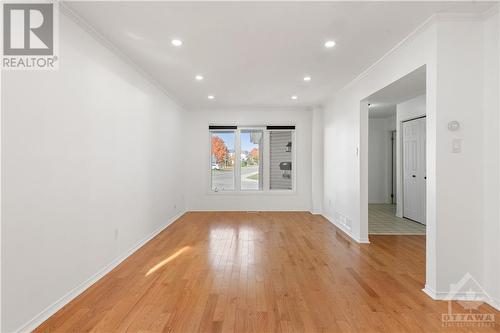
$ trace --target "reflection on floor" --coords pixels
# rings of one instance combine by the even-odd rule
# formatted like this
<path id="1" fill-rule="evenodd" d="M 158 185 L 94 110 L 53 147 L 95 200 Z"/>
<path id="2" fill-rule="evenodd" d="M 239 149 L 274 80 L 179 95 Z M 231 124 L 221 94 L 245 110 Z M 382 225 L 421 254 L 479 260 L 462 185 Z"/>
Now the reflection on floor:
<path id="1" fill-rule="evenodd" d="M 369 234 L 390 235 L 390 234 L 409 235 L 425 235 L 426 231 L 425 225 L 404 218 L 400 218 L 395 215 L 396 209 L 396 205 L 386 204 L 369 204 Z"/>

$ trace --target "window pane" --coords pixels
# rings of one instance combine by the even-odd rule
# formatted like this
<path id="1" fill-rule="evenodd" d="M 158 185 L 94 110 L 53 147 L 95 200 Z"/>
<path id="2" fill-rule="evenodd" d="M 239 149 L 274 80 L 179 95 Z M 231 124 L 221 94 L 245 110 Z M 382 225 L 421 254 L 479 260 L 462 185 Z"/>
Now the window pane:
<path id="1" fill-rule="evenodd" d="M 262 180 L 261 163 L 263 130 L 242 130 L 240 134 L 240 145 L 241 181 L 241 190 L 258 190 L 262 189 Z"/>
<path id="2" fill-rule="evenodd" d="M 290 190 L 293 188 L 292 183 L 293 179 L 292 168 L 292 131 L 270 131 L 270 189 L 272 190 L 281 189 L 281 190 L 285 189 Z"/>
<path id="3" fill-rule="evenodd" d="M 234 160 L 235 156 L 234 141 L 235 136 L 234 131 L 213 131 L 211 134 L 211 177 L 212 175 L 211 187 L 213 191 L 234 190 Z"/>

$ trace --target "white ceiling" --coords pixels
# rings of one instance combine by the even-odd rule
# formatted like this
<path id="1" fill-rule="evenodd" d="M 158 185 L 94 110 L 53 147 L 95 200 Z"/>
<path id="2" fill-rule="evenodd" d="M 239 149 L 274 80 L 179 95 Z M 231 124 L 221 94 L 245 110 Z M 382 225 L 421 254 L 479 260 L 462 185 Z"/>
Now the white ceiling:
<path id="1" fill-rule="evenodd" d="M 396 115 L 397 109 L 397 105 L 395 104 L 377 104 L 373 106 L 370 106 L 369 111 L 369 118 L 385 118 L 390 117 Z"/>
<path id="2" fill-rule="evenodd" d="M 494 3 L 444 2 L 157 2 L 110 2 L 67 2 L 68 7 L 100 33 L 161 84 L 175 98 L 190 109 L 220 107 L 261 106 L 312 106 L 320 104 L 330 95 L 345 85 L 383 55 L 435 12 L 484 11 Z M 323 45 L 326 39 L 334 39 L 337 44 L 333 49 L 326 49 Z M 172 38 L 180 38 L 183 42 L 182 47 L 173 47 L 170 42 Z M 205 78 L 201 83 L 194 80 L 195 74 L 202 74 Z M 313 79 L 307 83 L 303 81 L 304 75 L 310 75 Z M 216 95 L 214 100 L 206 99 L 209 94 Z M 291 95 L 298 95 L 298 100 L 291 100 Z"/>
<path id="3" fill-rule="evenodd" d="M 396 105 L 402 102 L 409 100 L 426 93 L 426 70 L 424 65 L 416 70 L 408 74 L 380 90 L 370 96 L 365 100 L 370 104 L 369 111 L 369 118 L 383 118 L 395 115 L 396 111 Z"/>

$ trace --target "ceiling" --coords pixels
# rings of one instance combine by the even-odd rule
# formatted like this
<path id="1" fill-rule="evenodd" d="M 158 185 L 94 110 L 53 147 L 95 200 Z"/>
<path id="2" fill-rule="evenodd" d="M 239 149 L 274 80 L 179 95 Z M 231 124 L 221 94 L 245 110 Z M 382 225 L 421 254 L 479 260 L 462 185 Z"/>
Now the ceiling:
<path id="1" fill-rule="evenodd" d="M 408 74 L 373 94 L 366 99 L 369 104 L 369 118 L 383 118 L 395 115 L 396 111 L 396 105 L 402 102 L 409 100 L 426 93 L 426 69 L 424 65 L 416 70 Z"/>
<path id="2" fill-rule="evenodd" d="M 382 56 L 435 12 L 483 12 L 494 3 L 464 2 L 158 2 L 134 2 L 126 1 L 84 2 L 72 1 L 65 4 L 157 81 L 177 100 L 189 109 L 232 107 L 291 107 L 307 107 L 321 104 L 330 95 L 345 85 Z M 334 39 L 337 45 L 330 49 L 324 48 L 324 41 Z M 176 47 L 171 44 L 173 38 L 182 39 L 183 46 Z M 194 80 L 197 73 L 205 76 L 203 81 Z M 303 82 L 304 75 L 311 75 L 311 82 Z M 215 96 L 212 101 L 206 97 L 211 94 Z M 290 98 L 296 94 L 296 101 Z"/>
<path id="3" fill-rule="evenodd" d="M 369 108 L 369 118 L 387 118 L 396 115 L 397 109 L 397 105 L 395 104 L 377 104 L 379 105 L 371 106 Z"/>

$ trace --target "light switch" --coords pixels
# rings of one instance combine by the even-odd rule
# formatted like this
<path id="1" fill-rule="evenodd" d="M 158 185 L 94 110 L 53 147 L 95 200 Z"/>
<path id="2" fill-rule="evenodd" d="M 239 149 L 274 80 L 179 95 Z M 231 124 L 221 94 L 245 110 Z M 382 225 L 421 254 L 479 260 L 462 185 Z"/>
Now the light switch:
<path id="1" fill-rule="evenodd" d="M 452 153 L 461 153 L 461 149 L 462 139 L 456 138 L 452 140 Z"/>

